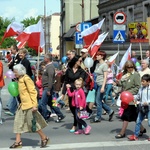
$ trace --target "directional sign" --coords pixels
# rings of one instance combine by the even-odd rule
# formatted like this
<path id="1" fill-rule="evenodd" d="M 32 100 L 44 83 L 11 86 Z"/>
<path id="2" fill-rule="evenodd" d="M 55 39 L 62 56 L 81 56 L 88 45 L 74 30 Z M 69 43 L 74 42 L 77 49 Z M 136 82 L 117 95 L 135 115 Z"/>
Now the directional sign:
<path id="1" fill-rule="evenodd" d="M 75 47 L 78 48 L 83 48 L 83 39 L 81 35 L 81 32 L 76 32 L 75 35 Z"/>
<path id="2" fill-rule="evenodd" d="M 113 42 L 116 43 L 120 44 L 125 42 L 125 25 L 114 25 L 114 29 L 113 34 L 114 32 L 113 37 Z"/>
<path id="3" fill-rule="evenodd" d="M 114 15 L 114 20 L 116 24 L 120 24 L 120 25 L 125 23 L 126 19 L 126 14 L 123 12 L 116 12 Z"/>

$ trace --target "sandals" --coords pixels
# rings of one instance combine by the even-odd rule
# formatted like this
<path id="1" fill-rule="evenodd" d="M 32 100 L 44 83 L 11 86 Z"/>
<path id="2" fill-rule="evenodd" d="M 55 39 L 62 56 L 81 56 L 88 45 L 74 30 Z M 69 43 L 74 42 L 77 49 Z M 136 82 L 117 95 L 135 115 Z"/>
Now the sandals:
<path id="1" fill-rule="evenodd" d="M 118 134 L 114 137 L 118 139 L 120 138 L 124 138 L 125 136 L 125 134 L 123 134 L 123 135 L 119 133 L 120 134 Z"/>
<path id="2" fill-rule="evenodd" d="M 49 139 L 47 136 L 46 139 L 41 141 L 41 148 L 42 148 L 46 147 L 47 143 L 48 145 Z"/>
<path id="3" fill-rule="evenodd" d="M 18 142 L 19 143 L 16 142 L 15 141 L 13 145 L 9 147 L 10 149 L 15 148 L 21 148 L 22 146 L 22 141 Z"/>

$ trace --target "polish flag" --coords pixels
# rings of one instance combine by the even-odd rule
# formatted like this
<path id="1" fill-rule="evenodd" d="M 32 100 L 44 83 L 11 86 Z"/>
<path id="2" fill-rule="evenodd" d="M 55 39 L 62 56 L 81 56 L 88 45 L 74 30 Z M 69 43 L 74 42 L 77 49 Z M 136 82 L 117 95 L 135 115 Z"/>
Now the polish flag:
<path id="1" fill-rule="evenodd" d="M 112 65 L 115 61 L 115 60 L 117 57 L 119 53 L 118 51 L 117 53 L 116 53 L 109 58 L 108 60 L 111 64 Z"/>
<path id="2" fill-rule="evenodd" d="M 85 30 L 81 32 L 81 36 L 82 36 L 86 45 L 85 47 L 87 47 L 91 45 L 91 43 L 92 43 L 98 38 L 100 31 L 101 28 L 105 19 L 105 18 L 98 23 L 94 25 L 89 28 L 88 28 Z"/>
<path id="3" fill-rule="evenodd" d="M 123 69 L 124 66 L 127 60 L 131 60 L 131 48 L 132 44 L 131 43 L 128 49 L 122 58 L 121 62 L 120 63 L 118 68 L 117 69 L 116 79 L 119 80 L 121 79 L 123 75 L 123 70 L 121 69 Z M 118 71 L 121 70 L 122 70 L 121 72 Z"/>
<path id="4" fill-rule="evenodd" d="M 38 52 L 38 48 L 40 48 L 40 52 L 42 52 L 44 45 L 45 47 L 44 32 L 43 27 L 41 19 L 40 19 L 38 23 L 27 27 L 16 39 L 18 42 L 19 40 L 18 47 L 20 48 L 24 47 L 26 43 L 30 48 L 32 48 Z"/>
<path id="5" fill-rule="evenodd" d="M 105 39 L 107 37 L 108 33 L 104 34 L 106 33 L 103 33 L 99 35 L 97 40 L 93 43 L 90 50 L 89 49 L 89 53 L 91 56 L 93 58 L 100 47 L 102 43 Z"/>
<path id="6" fill-rule="evenodd" d="M 131 60 L 131 48 L 132 44 L 130 44 L 130 45 L 126 52 L 123 56 L 119 65 L 120 70 L 122 70 L 127 60 Z"/>
<path id="7" fill-rule="evenodd" d="M 25 26 L 21 23 L 15 22 L 13 22 L 9 25 L 8 26 L 4 35 L 2 39 L 1 44 L 3 42 L 5 38 L 13 36 L 18 36 L 23 30 L 23 26 Z"/>

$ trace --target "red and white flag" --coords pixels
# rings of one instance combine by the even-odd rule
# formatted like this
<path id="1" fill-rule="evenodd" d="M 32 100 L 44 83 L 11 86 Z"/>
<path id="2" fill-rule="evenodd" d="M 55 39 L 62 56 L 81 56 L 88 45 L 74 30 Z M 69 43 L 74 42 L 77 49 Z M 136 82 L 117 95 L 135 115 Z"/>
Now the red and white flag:
<path id="1" fill-rule="evenodd" d="M 13 36 L 18 36 L 21 32 L 22 34 L 23 28 L 24 25 L 22 23 L 14 22 L 13 22 L 9 25 L 8 26 L 6 30 L 2 39 L 1 44 L 3 42 L 5 38 Z"/>
<path id="2" fill-rule="evenodd" d="M 123 74 L 123 70 L 122 70 L 125 64 L 127 60 L 131 60 L 131 48 L 132 44 L 131 43 L 128 49 L 122 58 L 120 63 L 119 66 L 120 67 L 117 67 L 116 79 L 119 80 L 122 78 Z M 121 69 L 121 72 L 118 71 L 120 71 Z"/>
<path id="3" fill-rule="evenodd" d="M 107 37 L 108 33 L 104 34 L 106 33 L 103 33 L 99 35 L 97 40 L 93 43 L 90 50 L 89 51 L 89 55 L 90 53 L 91 57 L 94 57 L 96 53 L 100 47 L 102 43 L 105 39 Z"/>
<path id="4" fill-rule="evenodd" d="M 115 60 L 117 57 L 119 53 L 118 51 L 117 53 L 116 53 L 109 58 L 108 60 L 112 65 L 115 61 Z"/>
<path id="5" fill-rule="evenodd" d="M 26 43 L 27 43 L 29 47 L 34 49 L 34 50 L 38 51 L 38 48 L 40 48 L 40 52 L 42 52 L 43 47 L 45 46 L 44 33 L 43 27 L 41 19 L 40 19 L 38 23 L 27 27 L 16 39 L 18 42 L 19 40 L 18 47 L 20 48 L 24 47 Z"/>
<path id="6" fill-rule="evenodd" d="M 93 42 L 98 38 L 100 31 L 101 28 L 105 19 L 104 17 L 104 19 L 99 22 L 100 23 L 95 24 L 89 28 L 88 28 L 85 30 L 81 32 L 81 36 L 82 36 L 86 45 L 86 47 L 91 45 L 92 41 Z"/>
<path id="7" fill-rule="evenodd" d="M 132 44 L 130 44 L 130 45 L 126 52 L 123 56 L 120 62 L 119 66 L 120 70 L 122 70 L 127 60 L 131 60 L 131 48 Z"/>

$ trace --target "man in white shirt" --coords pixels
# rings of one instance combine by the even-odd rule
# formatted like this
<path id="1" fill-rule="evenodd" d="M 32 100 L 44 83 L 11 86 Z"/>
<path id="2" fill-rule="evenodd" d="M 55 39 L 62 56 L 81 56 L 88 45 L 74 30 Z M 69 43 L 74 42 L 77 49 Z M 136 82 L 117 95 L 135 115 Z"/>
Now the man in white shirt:
<path id="1" fill-rule="evenodd" d="M 141 65 L 142 69 L 143 70 L 139 71 L 139 73 L 141 77 L 145 74 L 150 74 L 150 68 L 148 67 L 149 65 L 149 61 L 146 59 L 145 59 L 141 61 Z"/>

